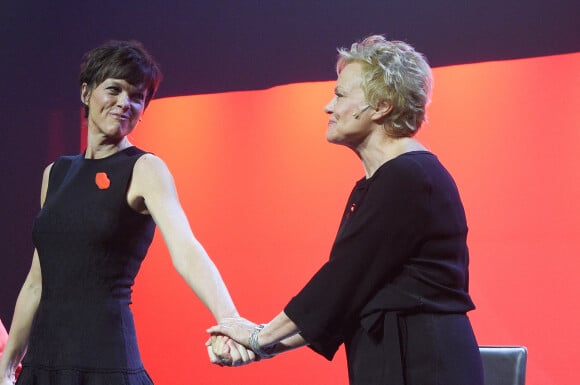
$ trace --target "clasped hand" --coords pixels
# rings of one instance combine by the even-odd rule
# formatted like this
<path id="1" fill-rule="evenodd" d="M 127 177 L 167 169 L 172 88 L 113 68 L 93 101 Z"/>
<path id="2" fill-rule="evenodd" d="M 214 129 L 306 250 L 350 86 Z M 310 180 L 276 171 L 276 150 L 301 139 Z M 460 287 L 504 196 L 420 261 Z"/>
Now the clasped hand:
<path id="1" fill-rule="evenodd" d="M 209 358 L 211 363 L 221 366 L 240 366 L 248 364 L 256 360 L 256 355 L 253 351 L 249 349 L 249 338 L 251 333 L 258 325 L 241 317 L 232 317 L 220 320 L 219 324 L 207 329 L 207 332 L 211 334 L 210 338 L 206 343 Z"/>

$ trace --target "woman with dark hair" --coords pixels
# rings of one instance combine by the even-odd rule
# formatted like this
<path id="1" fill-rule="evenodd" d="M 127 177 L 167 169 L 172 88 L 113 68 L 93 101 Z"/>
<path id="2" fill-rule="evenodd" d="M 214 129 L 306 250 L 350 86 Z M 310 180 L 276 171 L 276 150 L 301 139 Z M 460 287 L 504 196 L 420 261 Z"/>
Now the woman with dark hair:
<path id="1" fill-rule="evenodd" d="M 331 360 L 342 343 L 346 348 L 350 385 L 483 385 L 482 366 L 477 343 L 467 313 L 475 307 L 468 293 L 468 271 L 467 224 L 463 206 L 455 182 L 439 160 L 414 137 L 424 120 L 431 89 L 431 70 L 424 57 L 409 45 L 399 41 L 387 41 L 383 36 L 371 36 L 347 49 L 339 50 L 335 95 L 325 108 L 329 120 L 326 137 L 329 142 L 349 147 L 361 160 L 366 175 L 356 183 L 348 200 L 329 259 L 279 315 L 266 325 L 257 325 L 241 318 L 226 319 L 208 331 L 214 334 L 225 334 L 250 348 L 262 359 L 304 345 Z M 207 349 L 211 360 L 216 363 L 228 353 L 222 349 L 223 340 L 217 340 Z"/>
<path id="2" fill-rule="evenodd" d="M 155 61 L 138 42 L 113 41 L 87 52 L 81 65 L 80 94 L 87 118 L 87 148 L 82 154 L 61 157 L 45 169 L 41 191 L 41 209 L 35 220 L 33 228 L 34 251 L 31 268 L 18 297 L 6 350 L 0 362 L 0 385 L 13 384 L 17 363 L 24 357 L 22 371 L 17 384 L 100 385 L 148 385 L 152 383 L 141 361 L 130 307 L 132 286 L 158 225 L 168 247 L 175 268 L 218 321 L 239 315 L 217 269 L 193 234 L 178 198 L 171 173 L 159 157 L 133 146 L 128 139 L 158 87 L 162 75 Z M 228 349 L 232 354 L 228 364 L 240 364 L 253 360 L 254 354 L 228 340 Z"/>

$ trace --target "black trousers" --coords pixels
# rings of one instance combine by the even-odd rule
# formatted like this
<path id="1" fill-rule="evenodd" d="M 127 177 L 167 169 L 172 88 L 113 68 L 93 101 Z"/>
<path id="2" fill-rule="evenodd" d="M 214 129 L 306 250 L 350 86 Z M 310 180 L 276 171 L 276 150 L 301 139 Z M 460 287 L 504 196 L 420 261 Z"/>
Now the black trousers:
<path id="1" fill-rule="evenodd" d="M 387 312 L 375 315 L 371 325 L 363 323 L 345 343 L 346 347 L 350 385 L 484 385 L 482 365 L 478 346 L 468 317 L 463 314 L 416 314 L 408 315 Z"/>

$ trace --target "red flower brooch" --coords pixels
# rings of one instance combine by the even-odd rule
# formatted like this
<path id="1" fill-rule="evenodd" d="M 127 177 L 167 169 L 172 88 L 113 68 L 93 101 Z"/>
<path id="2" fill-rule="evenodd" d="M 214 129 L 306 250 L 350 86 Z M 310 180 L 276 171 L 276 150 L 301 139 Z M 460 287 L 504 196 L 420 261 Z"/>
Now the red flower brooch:
<path id="1" fill-rule="evenodd" d="M 98 188 L 102 190 L 107 190 L 110 186 L 110 181 L 106 173 L 104 172 L 97 172 L 95 176 L 95 182 Z"/>

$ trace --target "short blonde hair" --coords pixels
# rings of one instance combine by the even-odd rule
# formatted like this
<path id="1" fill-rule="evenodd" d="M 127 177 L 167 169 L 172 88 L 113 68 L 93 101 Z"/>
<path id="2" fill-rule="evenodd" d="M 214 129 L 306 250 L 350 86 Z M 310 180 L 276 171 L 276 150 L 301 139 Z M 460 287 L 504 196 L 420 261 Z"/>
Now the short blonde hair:
<path id="1" fill-rule="evenodd" d="M 425 57 L 408 44 L 400 41 L 389 41 L 380 35 L 372 35 L 359 42 L 353 43 L 350 49 L 342 48 L 338 50 L 337 73 L 340 73 L 345 66 L 353 62 L 358 62 L 362 64 L 363 72 L 362 88 L 368 103 L 375 108 L 382 102 L 386 102 L 392 105 L 392 112 L 386 117 L 385 126 L 388 134 L 395 137 L 409 137 L 415 135 L 421 125 L 426 119 L 426 107 L 430 100 L 431 90 L 433 81 L 430 67 Z"/>

